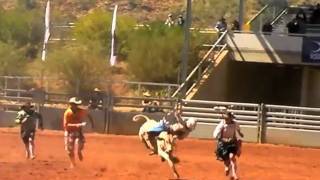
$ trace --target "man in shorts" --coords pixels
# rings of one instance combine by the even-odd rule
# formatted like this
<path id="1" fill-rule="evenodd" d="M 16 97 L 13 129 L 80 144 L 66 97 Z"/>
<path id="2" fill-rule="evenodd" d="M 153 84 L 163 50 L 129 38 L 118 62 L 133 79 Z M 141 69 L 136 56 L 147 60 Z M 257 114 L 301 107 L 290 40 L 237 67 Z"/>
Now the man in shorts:
<path id="1" fill-rule="evenodd" d="M 35 159 L 35 151 L 34 153 L 35 145 L 34 141 L 37 124 L 39 128 L 39 129 L 43 130 L 43 122 L 41 114 L 40 114 L 36 112 L 32 108 L 31 102 L 27 102 L 21 106 L 21 110 L 17 113 L 17 116 L 15 120 L 15 123 L 21 125 L 20 134 L 21 134 L 21 138 L 25 146 L 26 156 L 27 159 Z"/>
<path id="2" fill-rule="evenodd" d="M 230 175 L 232 180 L 233 179 L 235 180 L 239 179 L 237 175 L 237 169 L 236 156 L 240 157 L 241 145 L 241 141 L 239 137 L 243 138 L 244 134 L 241 132 L 240 127 L 238 123 L 235 119 L 235 117 L 232 112 L 225 109 L 225 111 L 222 115 L 223 120 L 218 124 L 213 133 L 213 137 L 218 140 L 217 144 L 218 143 L 216 151 L 217 159 L 223 161 L 225 166 L 225 175 L 228 176 Z"/>
<path id="3" fill-rule="evenodd" d="M 85 139 L 83 132 L 82 127 L 86 125 L 86 122 L 83 121 L 84 117 L 85 119 L 87 116 L 91 123 L 92 127 L 94 126 L 92 118 L 88 113 L 88 111 L 79 107 L 82 103 L 83 102 L 75 97 L 71 97 L 69 101 L 69 106 L 64 113 L 63 123 L 65 139 L 65 150 L 67 151 L 70 161 L 70 166 L 72 169 L 75 165 L 75 159 L 74 155 L 75 147 L 76 142 L 78 146 L 77 152 L 79 160 L 81 161 L 83 160 L 83 156 L 82 151 L 84 147 Z"/>

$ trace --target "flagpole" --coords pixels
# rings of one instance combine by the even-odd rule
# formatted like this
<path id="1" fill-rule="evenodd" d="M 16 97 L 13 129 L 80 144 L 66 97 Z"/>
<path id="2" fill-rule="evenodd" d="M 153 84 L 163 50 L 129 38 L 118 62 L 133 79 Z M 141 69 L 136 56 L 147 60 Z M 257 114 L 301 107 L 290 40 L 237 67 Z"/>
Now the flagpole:
<path id="1" fill-rule="evenodd" d="M 184 42 L 182 52 L 182 56 L 180 72 L 181 73 L 180 78 L 180 82 L 181 84 L 185 82 L 187 76 L 188 60 L 188 55 L 190 40 L 190 36 L 191 18 L 191 5 L 192 1 L 191 0 L 187 0 L 187 4 L 186 19 L 186 23 L 184 27 Z M 186 92 L 186 87 L 183 87 L 182 92 L 182 97 L 184 97 Z"/>
<path id="2" fill-rule="evenodd" d="M 117 13 L 118 5 L 115 5 L 112 19 L 111 34 L 111 44 L 110 57 L 110 61 L 109 59 L 110 66 L 114 66 L 116 62 L 116 55 L 115 51 L 116 43 L 116 27 Z M 107 95 L 107 104 L 105 103 L 107 107 L 106 106 L 107 110 L 105 116 L 105 127 L 104 131 L 108 134 L 109 133 L 110 121 L 111 113 L 112 109 L 109 109 L 113 107 L 109 107 L 110 103 L 111 103 L 112 89 L 112 78 L 110 78 L 110 79 L 107 83 L 108 90 Z M 112 76 L 112 72 L 111 70 L 111 74 Z"/>

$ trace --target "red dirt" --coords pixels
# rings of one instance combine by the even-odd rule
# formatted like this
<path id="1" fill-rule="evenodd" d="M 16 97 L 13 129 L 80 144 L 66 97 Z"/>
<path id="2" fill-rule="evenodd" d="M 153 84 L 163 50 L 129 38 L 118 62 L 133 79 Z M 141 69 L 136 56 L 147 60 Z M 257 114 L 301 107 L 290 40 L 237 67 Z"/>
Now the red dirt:
<path id="1" fill-rule="evenodd" d="M 47 131 L 37 132 L 36 141 L 37 159 L 32 161 L 30 160 L 25 160 L 23 148 L 17 129 L 0 129 L 0 180 L 40 180 L 44 179 L 49 180 L 53 179 L 57 180 L 61 179 L 84 180 L 92 179 L 133 180 L 144 180 L 167 179 L 173 177 L 166 163 L 162 163 L 159 157 L 155 156 L 149 156 L 143 145 L 139 141 L 137 137 L 109 135 L 87 134 L 87 142 L 85 152 L 85 160 L 72 170 L 68 169 L 69 164 L 67 158 L 63 145 L 63 137 L 62 132 Z M 246 144 L 245 142 L 242 156 L 239 160 L 239 173 L 242 180 L 298 180 L 317 179 L 320 175 L 320 149 L 301 148 L 269 145 Z M 214 143 L 210 140 L 187 139 L 178 143 L 176 153 L 181 161 L 177 167 L 180 174 L 184 179 L 197 180 L 219 180 L 227 179 L 223 174 L 223 167 L 222 163 L 216 160 L 213 154 Z"/>

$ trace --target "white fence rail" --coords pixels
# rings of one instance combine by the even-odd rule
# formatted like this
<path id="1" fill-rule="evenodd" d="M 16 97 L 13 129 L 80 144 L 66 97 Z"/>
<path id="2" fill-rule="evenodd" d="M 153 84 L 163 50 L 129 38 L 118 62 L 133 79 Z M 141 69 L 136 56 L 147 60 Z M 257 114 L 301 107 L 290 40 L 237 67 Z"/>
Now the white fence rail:
<path id="1" fill-rule="evenodd" d="M 248 103 L 229 102 L 194 100 L 182 100 L 183 104 L 183 118 L 193 117 L 197 119 L 198 124 L 194 132 L 190 133 L 192 137 L 203 138 L 212 138 L 212 132 L 217 125 L 222 119 L 221 113 L 212 108 L 216 106 L 223 106 L 228 107 L 231 112 L 233 112 L 245 135 L 244 141 L 263 143 L 283 144 L 292 145 L 314 147 L 320 147 L 320 143 L 318 139 L 320 136 L 320 108 L 271 105 Z M 104 116 L 97 119 L 103 119 L 107 127 L 104 132 L 108 133 L 109 122 L 113 122 L 113 127 L 116 123 L 113 114 L 122 113 L 127 113 L 128 118 L 130 113 L 150 113 L 147 115 L 155 115 L 156 119 L 164 115 L 163 113 L 173 108 L 177 100 L 172 98 L 137 97 L 115 96 L 104 97 L 103 108 L 94 111 Z M 160 105 L 143 106 L 141 100 L 158 101 Z M 155 113 L 143 112 L 144 107 L 156 108 Z M 9 104 L 8 107 L 14 106 Z M 0 116 L 0 121 L 2 120 Z"/>

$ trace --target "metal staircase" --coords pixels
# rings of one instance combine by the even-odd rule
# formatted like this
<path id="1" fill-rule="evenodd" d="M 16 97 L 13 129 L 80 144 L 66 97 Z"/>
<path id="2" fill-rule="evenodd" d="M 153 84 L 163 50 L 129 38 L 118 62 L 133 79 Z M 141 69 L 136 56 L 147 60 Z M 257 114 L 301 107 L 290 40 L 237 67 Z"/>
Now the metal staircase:
<path id="1" fill-rule="evenodd" d="M 214 68 L 216 66 L 221 62 L 228 53 L 226 39 L 228 32 L 229 31 L 226 31 L 222 33 L 218 39 L 213 45 L 209 45 L 210 48 L 199 63 L 197 64 L 189 74 L 186 79 L 173 94 L 171 97 L 174 98 L 182 98 L 191 99 L 196 93 L 201 85 L 206 82 L 206 81 L 210 75 L 211 75 Z M 184 95 L 180 93 L 182 93 L 184 88 L 186 93 Z"/>

